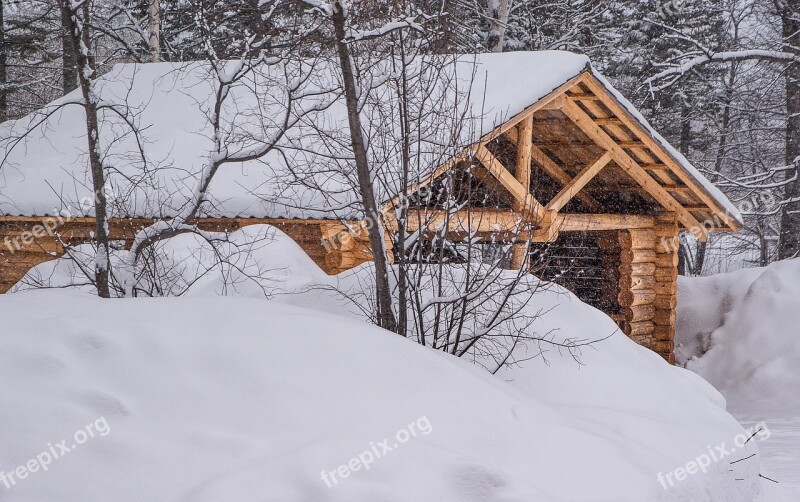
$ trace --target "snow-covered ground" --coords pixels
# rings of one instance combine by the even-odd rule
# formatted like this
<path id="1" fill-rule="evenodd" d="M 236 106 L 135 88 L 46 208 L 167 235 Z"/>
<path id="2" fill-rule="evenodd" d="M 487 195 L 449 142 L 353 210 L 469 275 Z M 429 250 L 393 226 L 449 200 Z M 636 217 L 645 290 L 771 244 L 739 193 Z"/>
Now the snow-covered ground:
<path id="1" fill-rule="evenodd" d="M 758 444 L 763 467 L 762 474 L 778 481 L 775 497 L 781 492 L 788 500 L 800 500 L 800 259 L 775 262 L 766 268 L 745 269 L 731 273 L 699 278 L 681 278 L 679 285 L 677 362 L 698 373 L 720 390 L 728 401 L 728 409 L 744 424 L 765 421 L 771 432 L 771 438 Z"/>
<path id="2" fill-rule="evenodd" d="M 264 289 L 243 278 L 224 290 L 231 296 L 219 298 L 222 274 L 231 280 L 230 271 L 210 271 L 181 298 L 101 300 L 75 289 L 26 291 L 0 296 L 0 378 L 4 382 L 0 458 L 0 501 L 276 501 L 440 501 L 444 502 L 601 501 L 752 501 L 759 489 L 760 456 L 752 454 L 770 439 L 743 429 L 725 409 L 723 396 L 695 373 L 671 366 L 622 335 L 609 318 L 562 290 L 541 291 L 529 308 L 550 311 L 534 327 L 553 334 L 555 341 L 571 338 L 603 340 L 581 351 L 580 363 L 552 348 L 545 361 L 532 346 L 528 361 L 493 375 L 466 361 L 431 350 L 370 325 L 346 309 L 328 288 L 317 288 L 370 273 L 366 264 L 346 278 L 328 279 L 287 236 L 276 231 L 270 242 L 251 253 L 272 266 L 266 279 L 273 299 L 263 299 Z M 172 243 L 180 261 L 190 266 L 199 249 L 183 235 Z M 69 272 L 67 262 L 40 265 L 37 273 L 55 280 Z"/>

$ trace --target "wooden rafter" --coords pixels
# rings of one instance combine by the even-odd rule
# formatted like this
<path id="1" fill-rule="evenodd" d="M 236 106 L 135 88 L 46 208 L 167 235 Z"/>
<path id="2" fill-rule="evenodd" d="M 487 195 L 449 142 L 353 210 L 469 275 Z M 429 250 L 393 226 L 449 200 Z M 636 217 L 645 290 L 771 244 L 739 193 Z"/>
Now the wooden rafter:
<path id="1" fill-rule="evenodd" d="M 481 162 L 491 175 L 495 177 L 500 183 L 511 195 L 524 211 L 535 215 L 540 218 L 544 216 L 544 207 L 529 193 L 529 187 L 524 187 L 482 143 L 475 148 L 475 158 Z"/>
<path id="2" fill-rule="evenodd" d="M 581 100 L 584 109 L 592 116 L 596 123 L 605 127 L 607 132 L 624 148 L 631 150 L 630 154 L 639 164 L 657 163 L 659 160 L 638 137 L 635 133 L 628 128 L 619 118 L 615 120 L 600 122 L 601 119 L 608 119 L 612 117 L 613 113 L 609 116 L 610 110 L 605 106 L 601 106 L 602 100 Z M 655 177 L 663 184 L 673 183 L 674 179 L 670 175 L 671 169 L 665 170 L 655 170 Z"/>
<path id="3" fill-rule="evenodd" d="M 612 160 L 612 154 L 606 151 L 600 158 L 580 171 L 576 176 L 565 185 L 559 193 L 554 196 L 547 206 L 547 210 L 557 212 L 562 208 L 586 186 L 600 171 L 604 167 Z"/>
<path id="4" fill-rule="evenodd" d="M 546 154 L 537 144 L 531 143 L 531 158 L 553 179 L 563 186 L 570 182 L 572 177 Z M 600 203 L 589 194 L 584 192 L 580 192 L 575 196 L 592 211 L 599 211 L 601 207 Z M 516 128 L 506 132 L 507 136 L 516 143 L 518 139 Z"/>
<path id="5" fill-rule="evenodd" d="M 621 120 L 619 118 L 615 117 L 610 117 L 606 118 L 600 118 L 596 119 L 596 122 L 600 125 L 614 125 L 621 124 Z"/>
<path id="6" fill-rule="evenodd" d="M 482 136 L 476 144 L 485 144 L 511 130 L 515 131 L 518 124 L 531 117 L 539 110 L 548 109 L 552 100 L 556 99 L 584 78 L 583 73 L 571 78 L 534 103 L 510 118 L 505 122 Z M 411 184 L 407 189 L 406 193 L 412 193 L 427 185 L 447 171 L 455 166 L 458 162 L 467 158 L 471 148 L 467 148 L 439 166 L 432 172 L 418 181 Z M 399 203 L 401 196 L 399 195 L 383 204 L 382 214 L 389 219 L 393 218 L 394 209 Z"/>
<path id="7" fill-rule="evenodd" d="M 688 211 L 660 184 L 654 179 L 612 138 L 583 110 L 571 100 L 561 99 L 556 101 L 553 105 L 560 105 L 560 109 L 588 136 L 595 141 L 598 145 L 611 153 L 615 162 L 645 190 L 667 209 L 676 213 L 680 222 L 687 228 L 704 228 L 692 214 Z"/>
<path id="8" fill-rule="evenodd" d="M 481 137 L 478 143 L 484 144 L 504 134 L 508 131 L 515 128 L 523 120 L 532 116 L 536 111 L 547 109 L 552 109 L 552 101 L 561 97 L 569 89 L 585 78 L 583 72 L 558 87 L 539 100 L 494 129 Z"/>
<path id="9" fill-rule="evenodd" d="M 638 228 L 651 228 L 655 222 L 655 218 L 650 216 L 621 214 L 559 214 L 557 220 L 561 231 L 580 231 L 603 230 L 616 230 Z"/>
<path id="10" fill-rule="evenodd" d="M 671 169 L 667 165 L 659 163 L 650 163 L 642 165 L 642 166 L 645 170 L 652 171 L 671 171 Z"/>
<path id="11" fill-rule="evenodd" d="M 625 126 L 633 132 L 662 163 L 671 167 L 673 172 L 683 183 L 689 187 L 703 203 L 708 205 L 732 230 L 737 230 L 742 227 L 713 196 L 709 193 L 695 177 L 691 174 L 657 141 L 651 135 L 618 101 L 589 71 L 583 73 L 581 82 L 596 95 L 602 98 L 605 105 Z"/>

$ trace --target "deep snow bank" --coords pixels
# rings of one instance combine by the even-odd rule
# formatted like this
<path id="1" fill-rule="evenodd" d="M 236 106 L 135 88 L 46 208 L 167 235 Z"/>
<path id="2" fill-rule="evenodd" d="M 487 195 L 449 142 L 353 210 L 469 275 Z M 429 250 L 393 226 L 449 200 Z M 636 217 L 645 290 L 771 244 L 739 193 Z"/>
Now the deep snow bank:
<path id="1" fill-rule="evenodd" d="M 754 452 L 755 441 L 678 482 L 676 472 L 722 443 L 730 446 L 742 429 L 726 411 L 720 394 L 695 374 L 672 366 L 619 333 L 610 319 L 562 290 L 543 291 L 532 300 L 530 309 L 550 311 L 533 328 L 554 334 L 554 340 L 607 338 L 581 351 L 581 365 L 545 343 L 546 365 L 539 347 L 526 347 L 530 360 L 494 376 L 462 360 L 430 350 L 364 323 L 327 289 L 333 281 L 366 282 L 367 266 L 340 278 L 326 278 L 288 237 L 273 230 L 268 244 L 246 254 L 235 270 L 249 270 L 253 259 L 270 265 L 260 284 L 242 276 L 229 285 L 231 270 L 206 270 L 182 298 L 102 300 L 71 290 L 34 291 L 0 296 L 0 375 L 7 389 L 0 415 L 5 447 L 0 450 L 0 469 L 9 472 L 99 418 L 106 419 L 111 433 L 91 440 L 7 490 L 0 484 L 0 500 L 36 500 L 305 501 L 484 501 L 747 501 L 757 492 L 758 458 L 729 464 Z M 383 452 L 384 437 L 392 443 L 414 423 L 418 433 L 371 463 L 328 487 L 332 472 L 367 451 Z M 203 261 L 201 251 L 187 235 L 170 242 L 176 262 L 190 270 Z M 41 265 L 35 272 L 59 282 L 71 274 L 67 259 Z M 241 244 L 266 230 L 254 226 L 231 236 Z M 216 295 L 263 296 L 266 284 L 274 299 L 220 298 Z M 666 490 L 656 477 L 663 473 Z"/>
<path id="2" fill-rule="evenodd" d="M 701 375 L 734 402 L 759 401 L 770 408 L 785 407 L 800 410 L 800 283 L 800 259 L 775 262 L 766 268 L 746 269 L 731 273 L 698 278 L 679 278 L 676 360 Z"/>
<path id="3" fill-rule="evenodd" d="M 750 481 L 736 484 L 726 462 L 714 463 L 707 474 L 697 474 L 665 491 L 655 475 L 681 466 L 706 450 L 706 445 L 729 442 L 741 429 L 718 405 L 714 391 L 683 370 L 671 368 L 620 337 L 599 349 L 583 369 L 571 371 L 554 357 L 551 370 L 532 360 L 529 367 L 510 371 L 517 388 L 460 360 L 446 356 L 357 321 L 265 300 L 208 297 L 102 301 L 73 291 L 27 292 L 0 298 L 1 333 L 0 374 L 6 390 L 0 416 L 5 448 L 0 449 L 0 469 L 9 472 L 103 416 L 111 433 L 90 440 L 1 493 L 5 501 L 63 500 L 312 501 L 439 500 L 443 501 L 604 500 L 749 500 L 755 473 L 747 466 L 736 474 Z M 320 473 L 333 470 L 424 416 L 432 432 L 418 435 L 363 469 L 329 488 Z"/>

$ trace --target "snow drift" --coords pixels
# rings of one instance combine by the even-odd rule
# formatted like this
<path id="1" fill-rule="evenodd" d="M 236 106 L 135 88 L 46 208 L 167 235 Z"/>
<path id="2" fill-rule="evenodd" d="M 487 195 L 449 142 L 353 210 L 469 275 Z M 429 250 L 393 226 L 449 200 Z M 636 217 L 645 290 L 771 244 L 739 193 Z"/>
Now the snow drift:
<path id="1" fill-rule="evenodd" d="M 745 269 L 727 274 L 696 278 L 679 278 L 679 291 L 676 358 L 677 362 L 698 373 L 720 390 L 735 404 L 748 401 L 760 401 L 771 409 L 777 406 L 800 410 L 800 370 L 800 310 L 797 305 L 800 294 L 800 259 L 775 262 L 766 268 Z"/>
<path id="2" fill-rule="evenodd" d="M 770 440 L 759 444 L 763 474 L 778 483 L 765 482 L 762 487 L 762 500 L 768 502 L 800 500 L 800 471 L 797 466 L 800 455 L 800 393 L 800 312 L 800 259 L 775 262 L 764 268 L 745 269 L 730 273 L 698 278 L 679 278 L 676 360 L 701 375 L 721 391 L 728 401 L 728 408 L 743 423 L 766 422 L 771 432 Z"/>
<path id="3" fill-rule="evenodd" d="M 6 440 L 0 454 L 0 470 L 7 473 L 102 417 L 110 430 L 77 446 L 70 453 L 6 489 L 0 484 L 0 498 L 11 501 L 92 500 L 247 501 L 499 501 L 752 501 L 758 490 L 758 457 L 730 464 L 755 452 L 755 441 L 677 482 L 661 485 L 658 474 L 672 475 L 716 445 L 729 444 L 744 431 L 726 411 L 721 395 L 695 374 L 672 366 L 622 335 L 609 318 L 562 290 L 544 291 L 531 302 L 531 308 L 549 310 L 536 327 L 557 337 L 603 340 L 582 351 L 579 364 L 569 357 L 528 347 L 531 359 L 494 376 L 465 361 L 431 350 L 363 322 L 320 284 L 344 278 L 326 278 L 288 237 L 275 230 L 273 242 L 248 255 L 270 265 L 271 300 L 263 299 L 264 289 L 244 279 L 234 288 L 220 286 L 226 270 L 209 270 L 179 298 L 101 300 L 74 289 L 21 292 L 0 297 L 1 374 L 6 390 L 0 420 Z M 54 279 L 68 275 L 67 259 L 38 266 L 36 271 Z M 363 468 L 349 462 L 383 443 L 392 448 Z M 187 235 L 172 241 L 177 259 L 192 254 Z M 252 227 L 230 237 L 236 240 L 265 230 Z M 364 265 L 347 279 L 370 273 Z"/>

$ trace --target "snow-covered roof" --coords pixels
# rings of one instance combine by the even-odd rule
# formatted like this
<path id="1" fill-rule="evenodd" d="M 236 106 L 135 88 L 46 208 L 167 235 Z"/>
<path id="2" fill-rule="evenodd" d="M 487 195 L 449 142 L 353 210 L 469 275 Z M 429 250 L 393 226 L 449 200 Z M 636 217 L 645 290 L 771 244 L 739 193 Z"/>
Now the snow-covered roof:
<path id="1" fill-rule="evenodd" d="M 355 218 L 360 214 L 352 187 L 356 180 L 341 152 L 347 152 L 347 121 L 343 102 L 338 97 L 336 73 L 331 66 L 298 64 L 258 70 L 231 89 L 222 114 L 223 136 L 231 151 L 248 151 L 275 137 L 285 119 L 296 122 L 289 132 L 277 138 L 275 149 L 257 160 L 227 164 L 220 169 L 208 191 L 213 204 L 206 208 L 206 216 L 278 218 Z M 174 216 L 191 197 L 200 174 L 212 156 L 214 137 L 209 118 L 218 81 L 206 63 L 119 64 L 96 83 L 100 103 L 109 106 L 103 113 L 101 142 L 108 170 L 113 216 Z M 465 55 L 442 67 L 417 71 L 411 92 L 418 103 L 411 111 L 420 148 L 412 157 L 418 167 L 411 174 L 411 179 L 424 177 L 459 150 L 473 143 L 577 75 L 590 68 L 588 57 L 561 51 Z M 82 106 L 66 105 L 81 100 L 77 90 L 30 116 L 0 125 L 0 215 L 38 216 L 63 212 L 91 215 L 91 181 L 86 153 L 86 130 Z M 397 132 L 384 126 L 396 109 L 391 86 L 383 86 L 363 103 L 367 138 L 376 139 L 380 127 L 392 134 Z M 618 99 L 694 178 L 738 220 L 737 209 L 680 154 L 658 135 L 625 98 L 603 81 Z M 371 152 L 373 163 L 384 170 L 384 178 L 398 180 L 399 155 L 390 144 L 374 140 Z M 393 75 L 391 67 L 379 65 L 368 71 L 373 81 Z M 299 88 L 291 109 L 287 109 L 285 89 L 286 82 Z M 118 112 L 124 110 L 141 131 L 137 137 Z M 401 189 L 397 184 L 382 188 L 387 199 Z"/>

